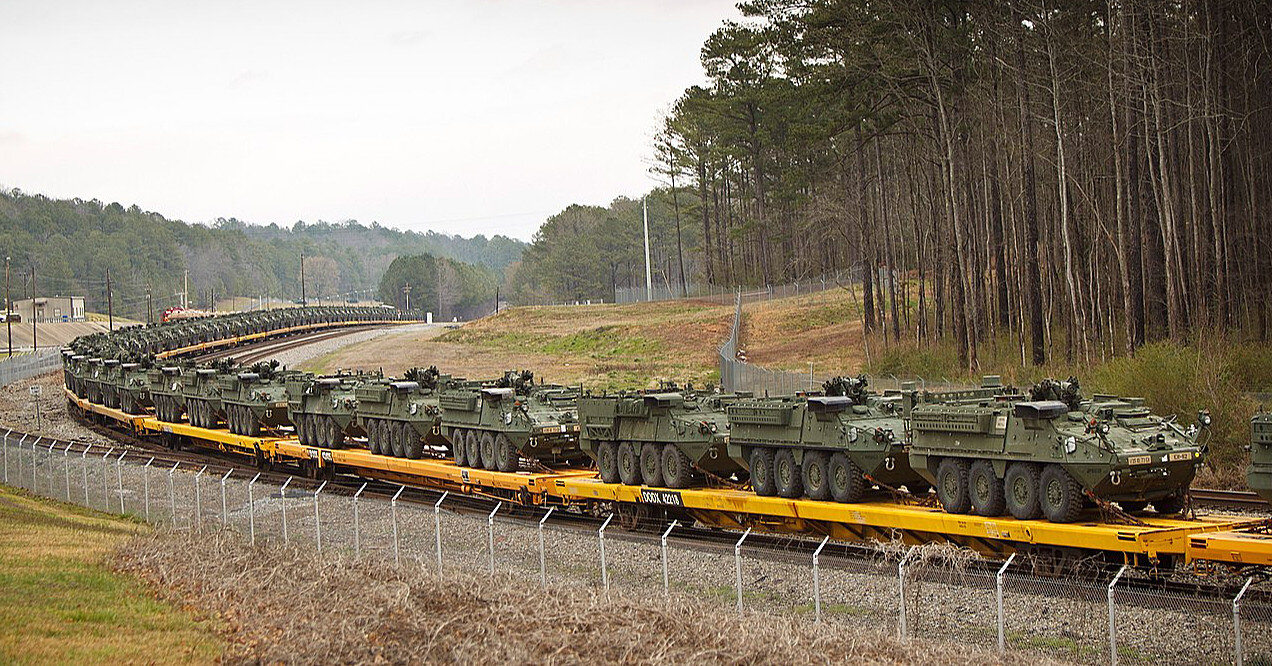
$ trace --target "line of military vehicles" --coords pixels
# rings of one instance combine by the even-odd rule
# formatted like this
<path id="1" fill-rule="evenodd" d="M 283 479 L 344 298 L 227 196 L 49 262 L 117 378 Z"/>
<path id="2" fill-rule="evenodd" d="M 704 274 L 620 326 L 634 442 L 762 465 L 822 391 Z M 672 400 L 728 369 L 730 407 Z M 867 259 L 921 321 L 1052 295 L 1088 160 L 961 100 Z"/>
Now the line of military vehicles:
<path id="1" fill-rule="evenodd" d="M 852 503 L 887 494 L 932 497 L 949 513 L 1074 522 L 1089 505 L 1127 513 L 1176 514 L 1186 509 L 1188 487 L 1205 459 L 1209 414 L 1202 411 L 1191 425 L 1152 413 L 1140 399 L 1101 395 L 1083 398 L 1076 379 L 1047 379 L 1022 392 L 988 376 L 977 389 L 935 392 L 908 385 L 882 392 L 870 390 L 866 376 L 831 378 L 819 391 L 772 397 L 664 385 L 661 389 L 600 393 L 538 381 L 529 371 L 512 371 L 494 379 L 470 380 L 419 367 L 396 379 L 377 373 L 315 374 L 282 368 L 274 361 L 239 367 L 226 358 L 211 364 L 154 361 L 149 327 L 78 339 L 64 351 L 65 385 L 83 399 L 134 414 L 153 413 L 160 421 L 226 429 L 241 436 L 295 436 L 303 445 L 327 448 L 364 447 L 374 454 L 404 458 L 448 458 L 457 465 L 507 472 L 593 464 L 603 482 L 677 489 L 707 486 L 749 488 L 759 495 Z M 1272 500 L 1272 414 L 1255 417 L 1250 486 Z"/>

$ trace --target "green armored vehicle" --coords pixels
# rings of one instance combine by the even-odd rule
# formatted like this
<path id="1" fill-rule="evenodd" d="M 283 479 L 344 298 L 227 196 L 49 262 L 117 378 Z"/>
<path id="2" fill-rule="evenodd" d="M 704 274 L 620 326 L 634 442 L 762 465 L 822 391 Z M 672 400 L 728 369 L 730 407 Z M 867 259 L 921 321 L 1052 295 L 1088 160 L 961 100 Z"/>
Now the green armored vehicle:
<path id="1" fill-rule="evenodd" d="M 102 369 L 97 378 L 101 399 L 100 404 L 113 409 L 120 408 L 120 390 L 123 380 L 122 362 L 116 358 L 105 358 L 102 363 Z"/>
<path id="2" fill-rule="evenodd" d="M 729 456 L 749 471 L 753 489 L 760 495 L 858 502 L 875 482 L 895 487 L 904 485 L 914 492 L 927 492 L 927 484 L 910 469 L 905 449 L 905 430 L 900 396 L 883 396 L 869 391 L 866 376 L 834 378 L 823 385 L 824 394 L 756 399 L 736 402 L 727 409 L 730 422 Z"/>
<path id="3" fill-rule="evenodd" d="M 579 446 L 596 462 L 602 480 L 609 483 L 687 488 L 702 478 L 704 472 L 719 477 L 728 477 L 743 470 L 727 454 L 729 422 L 724 408 L 737 397 L 687 391 L 659 391 L 654 392 L 580 397 L 578 402 Z"/>
<path id="4" fill-rule="evenodd" d="M 1176 513 L 1184 507 L 1185 494 L 1205 453 L 1196 440 L 1209 421 L 1208 413 L 1199 414 L 1200 426 L 1183 427 L 1149 412 L 1142 400 L 1100 396 L 1082 401 L 1076 379 L 1065 381 L 1045 380 L 1033 388 L 1028 398 L 999 395 L 928 404 L 919 402 L 910 409 L 912 436 L 910 464 L 936 487 L 939 500 L 947 512 L 997 516 L 1008 512 L 1019 520 L 1044 517 L 1053 522 L 1076 522 L 1089 497 L 1118 502 L 1125 510 L 1138 511 L 1151 502 L 1158 513 Z"/>
<path id="5" fill-rule="evenodd" d="M 213 367 L 198 367 L 181 371 L 180 376 L 184 406 L 190 425 L 210 429 L 219 427 L 220 422 L 225 419 L 224 407 L 221 399 L 223 379 L 225 375 L 232 375 L 235 371 L 232 361 L 227 359 L 218 363 Z"/>
<path id="6" fill-rule="evenodd" d="M 422 457 L 426 451 L 445 451 L 449 444 L 441 437 L 438 392 L 443 387 L 462 384 L 463 380 L 440 374 L 435 366 L 426 369 L 414 368 L 405 372 L 403 380 L 377 379 L 365 382 L 355 390 L 359 423 L 367 435 L 369 451 L 376 454 L 415 459 Z"/>
<path id="7" fill-rule="evenodd" d="M 347 437 L 360 437 L 365 435 L 356 418 L 358 402 L 355 394 L 356 388 L 365 382 L 379 379 L 381 375 L 343 374 L 317 377 L 307 374 L 297 374 L 286 379 L 286 392 L 288 404 L 288 417 L 293 425 L 300 443 L 307 446 L 319 446 L 329 448 L 343 448 Z"/>
<path id="8" fill-rule="evenodd" d="M 170 366 L 154 367 L 149 368 L 147 374 L 150 398 L 155 408 L 156 418 L 161 421 L 172 423 L 179 423 L 185 410 L 185 401 L 182 377 L 183 372 L 193 372 L 191 368 L 174 365 Z"/>
<path id="9" fill-rule="evenodd" d="M 121 384 L 118 390 L 121 410 L 128 414 L 134 415 L 143 414 L 147 408 L 153 405 L 150 395 L 150 383 L 148 374 L 151 361 L 148 357 L 144 357 L 138 362 L 126 362 L 121 365 Z"/>
<path id="10" fill-rule="evenodd" d="M 586 459 L 578 444 L 579 427 L 576 414 L 580 388 L 534 383 L 532 373 L 526 372 L 510 372 L 490 386 L 462 386 L 443 390 L 439 398 L 442 433 L 451 443 L 457 464 L 508 472 L 517 471 L 522 457 L 541 463 L 559 463 Z"/>
<path id="11" fill-rule="evenodd" d="M 1248 474 L 1248 484 L 1252 490 L 1268 501 L 1272 503 L 1272 413 L 1262 413 L 1252 417 L 1251 464 Z"/>
<path id="12" fill-rule="evenodd" d="M 287 381 L 301 374 L 297 371 L 279 370 L 278 361 L 258 362 L 239 373 L 226 373 L 219 375 L 220 397 L 229 430 L 235 434 L 255 437 L 260 436 L 265 429 L 274 430 L 282 426 L 291 425 L 288 415 Z"/>

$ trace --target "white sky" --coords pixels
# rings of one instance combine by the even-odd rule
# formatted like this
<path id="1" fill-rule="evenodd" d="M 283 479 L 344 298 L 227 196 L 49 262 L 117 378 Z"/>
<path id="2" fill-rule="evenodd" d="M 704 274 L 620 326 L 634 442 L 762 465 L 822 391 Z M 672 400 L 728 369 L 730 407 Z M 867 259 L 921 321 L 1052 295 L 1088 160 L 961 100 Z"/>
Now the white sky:
<path id="1" fill-rule="evenodd" d="M 0 185 L 53 196 L 116 201 L 193 222 L 231 216 L 253 223 L 356 219 L 394 227 L 470 235 L 502 233 L 527 240 L 545 218 L 572 203 L 605 204 L 619 194 L 639 195 L 655 183 L 648 174 L 651 138 L 661 115 L 686 87 L 703 81 L 698 50 L 722 20 L 738 16 L 732 0 L 649 0 L 286 2 L 157 1 L 59 2 L 0 0 Z"/>

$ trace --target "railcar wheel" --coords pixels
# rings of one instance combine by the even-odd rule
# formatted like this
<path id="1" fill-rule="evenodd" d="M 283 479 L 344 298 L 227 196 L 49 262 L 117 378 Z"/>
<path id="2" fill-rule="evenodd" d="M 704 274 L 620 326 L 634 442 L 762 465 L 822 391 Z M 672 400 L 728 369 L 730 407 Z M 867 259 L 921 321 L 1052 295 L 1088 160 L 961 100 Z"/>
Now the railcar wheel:
<path id="1" fill-rule="evenodd" d="M 948 458 L 939 463 L 937 475 L 937 488 L 938 498 L 945 510 L 950 513 L 959 514 L 968 514 L 971 510 L 971 503 L 968 490 L 969 465 L 967 461 L 955 458 Z"/>
<path id="2" fill-rule="evenodd" d="M 1177 492 L 1165 498 L 1154 500 L 1152 503 L 1155 510 L 1160 514 L 1174 514 L 1181 513 L 1185 507 L 1185 498 L 1183 493 Z"/>
<path id="3" fill-rule="evenodd" d="M 496 465 L 495 466 L 500 472 L 513 472 L 517 471 L 519 460 L 519 453 L 508 437 L 505 434 L 501 433 L 496 436 L 494 441 Z"/>
<path id="4" fill-rule="evenodd" d="M 970 498 L 972 506 L 977 515 L 989 517 L 1002 515 L 1005 511 L 1005 497 L 1003 484 L 997 477 L 994 471 L 992 463 L 986 460 L 977 460 L 970 466 L 968 481 Z"/>
<path id="5" fill-rule="evenodd" d="M 809 451 L 804 453 L 804 459 L 802 467 L 802 481 L 805 493 L 810 499 L 819 500 L 828 500 L 831 496 L 829 480 L 828 461 L 829 456 L 825 452 L 815 451 Z"/>
<path id="6" fill-rule="evenodd" d="M 634 442 L 625 441 L 618 444 L 617 449 L 617 463 L 620 478 L 624 484 L 636 486 L 641 485 L 641 469 L 640 458 Z"/>
<path id="7" fill-rule="evenodd" d="M 655 486 L 664 486 L 663 473 L 659 445 L 647 441 L 641 448 L 640 462 L 641 474 L 646 485 Z"/>
<path id="8" fill-rule="evenodd" d="M 1049 463 L 1042 471 L 1041 480 L 1040 504 L 1048 520 L 1057 523 L 1070 523 L 1076 521 L 1083 507 L 1083 498 L 1081 486 L 1068 472 L 1058 465 Z"/>
<path id="9" fill-rule="evenodd" d="M 774 454 L 773 475 L 777 488 L 778 495 L 785 498 L 798 498 L 803 495 L 802 474 L 800 466 L 795 460 L 794 454 L 791 449 L 784 448 Z"/>
<path id="10" fill-rule="evenodd" d="M 452 456 L 456 465 L 461 466 L 465 466 L 467 461 L 466 442 L 466 431 L 459 429 L 452 429 L 450 435 L 450 441 Z"/>
<path id="11" fill-rule="evenodd" d="M 827 473 L 832 498 L 836 501 L 843 503 L 851 503 L 860 501 L 865 494 L 865 481 L 862 470 L 844 453 L 835 453 L 830 458 Z"/>
<path id="12" fill-rule="evenodd" d="M 600 476 L 603 481 L 607 483 L 618 483 L 620 480 L 617 456 L 618 445 L 614 442 L 601 442 L 597 447 L 597 464 Z"/>
<path id="13" fill-rule="evenodd" d="M 777 486 L 774 479 L 774 464 L 775 458 L 773 450 L 765 447 L 757 447 L 752 451 L 750 463 L 750 476 L 753 489 L 756 494 L 764 496 L 772 496 L 777 495 Z"/>
<path id="14" fill-rule="evenodd" d="M 679 489 L 689 487 L 692 482 L 692 461 L 675 444 L 665 444 L 663 448 L 661 459 L 664 481 L 667 487 Z"/>
<path id="15" fill-rule="evenodd" d="M 480 441 L 481 457 L 484 468 L 492 471 L 497 469 L 495 438 L 493 434 L 489 431 L 480 433 Z"/>
<path id="16" fill-rule="evenodd" d="M 480 441 L 480 436 L 478 432 L 474 430 L 469 430 L 466 436 L 466 445 L 467 463 L 469 467 L 478 468 L 483 467 L 482 463 Z"/>

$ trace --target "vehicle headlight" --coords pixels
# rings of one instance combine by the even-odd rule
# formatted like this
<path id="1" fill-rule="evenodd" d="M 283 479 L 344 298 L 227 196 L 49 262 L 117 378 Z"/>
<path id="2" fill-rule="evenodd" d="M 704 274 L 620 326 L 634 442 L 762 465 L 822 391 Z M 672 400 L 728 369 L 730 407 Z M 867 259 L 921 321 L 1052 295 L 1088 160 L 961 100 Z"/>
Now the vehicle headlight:
<path id="1" fill-rule="evenodd" d="M 855 443 L 858 438 L 858 429 L 854 426 L 849 429 L 848 434 L 848 441 Z"/>
<path id="2" fill-rule="evenodd" d="M 1074 436 L 1070 436 L 1065 439 L 1064 444 L 1066 453 L 1071 454 L 1076 451 L 1076 439 Z"/>
<path id="3" fill-rule="evenodd" d="M 1110 431 L 1110 426 L 1106 423 L 1100 425 L 1099 430 L 1103 435 L 1108 435 Z"/>

